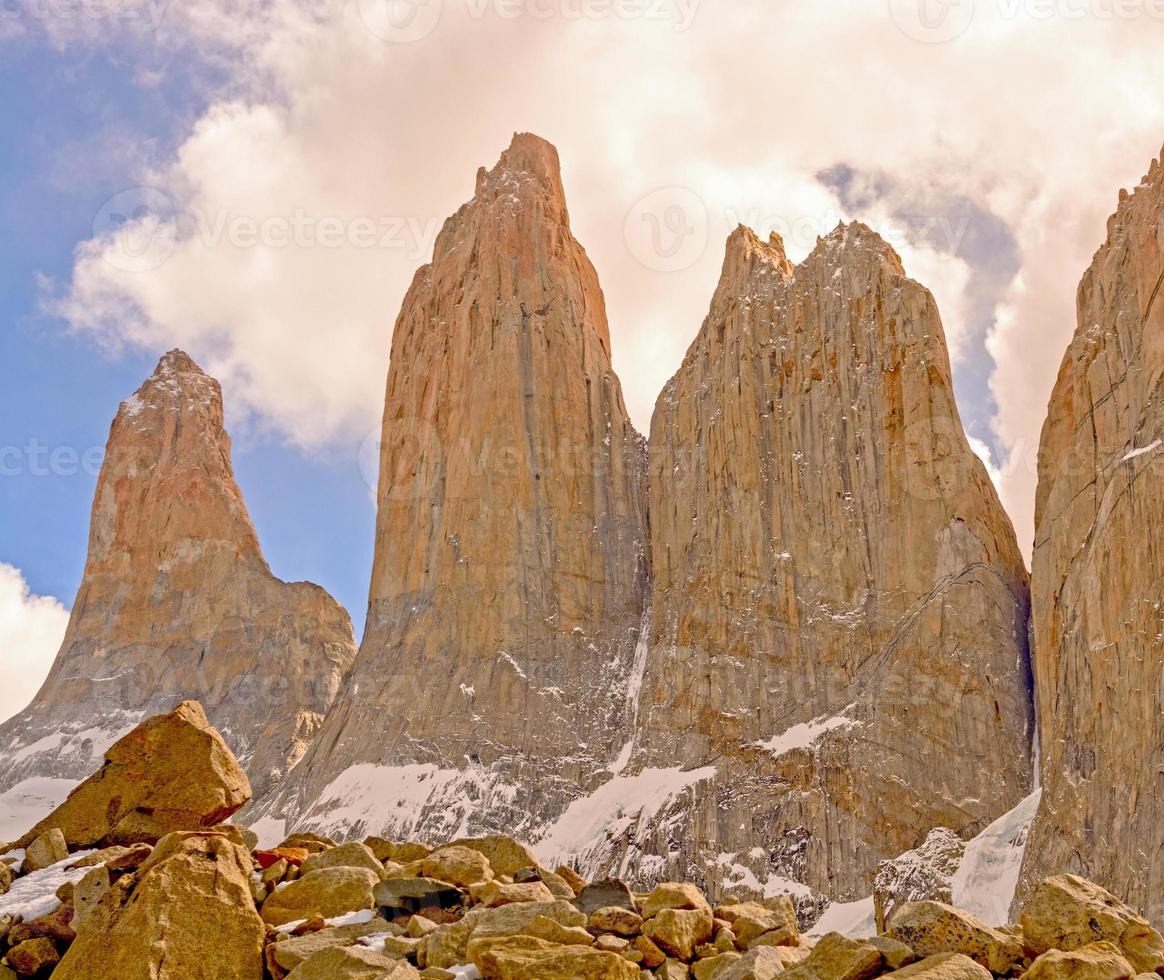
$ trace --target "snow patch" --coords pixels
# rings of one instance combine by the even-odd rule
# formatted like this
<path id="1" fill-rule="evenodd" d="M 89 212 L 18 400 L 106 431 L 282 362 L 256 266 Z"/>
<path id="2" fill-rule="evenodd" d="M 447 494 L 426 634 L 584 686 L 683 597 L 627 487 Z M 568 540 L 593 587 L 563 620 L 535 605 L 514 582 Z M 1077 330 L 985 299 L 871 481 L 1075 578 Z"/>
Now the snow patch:
<path id="1" fill-rule="evenodd" d="M 0 795 L 0 840 L 12 840 L 20 837 L 62 803 L 79 781 L 73 779 L 42 777 L 33 777 L 21 781 Z"/>
<path id="2" fill-rule="evenodd" d="M 812 937 L 819 937 L 834 931 L 853 939 L 874 937 L 876 933 L 874 905 L 872 896 L 850 903 L 834 903 L 828 906 L 821 917 L 807 934 Z"/>
<path id="3" fill-rule="evenodd" d="M 1149 445 L 1139 449 L 1135 449 L 1129 452 L 1123 457 L 1121 461 L 1127 461 L 1149 453 L 1153 452 L 1161 446 L 1162 440 L 1157 439 Z"/>
<path id="4" fill-rule="evenodd" d="M 249 829 L 258 836 L 258 847 L 262 849 L 269 849 L 278 845 L 288 836 L 286 832 L 287 820 L 268 816 L 264 816 L 249 825 Z"/>
<path id="5" fill-rule="evenodd" d="M 325 919 L 326 927 L 333 927 L 364 924 L 372 921 L 376 916 L 376 910 L 366 909 L 347 913 L 331 918 Z M 276 927 L 277 932 L 289 934 L 309 919 L 301 919 L 289 922 Z"/>
<path id="6" fill-rule="evenodd" d="M 7 893 L 0 897 L 0 918 L 7 916 L 19 916 L 26 921 L 50 913 L 61 904 L 55 893 L 66 883 L 76 883 L 90 871 L 91 867 L 71 868 L 77 861 L 96 852 L 92 850 L 85 850 L 74 853 L 64 860 L 47 868 L 16 879 Z"/>
<path id="7" fill-rule="evenodd" d="M 999 926 L 1008 924 L 1010 906 L 1014 897 L 1029 830 L 1041 799 L 1041 790 L 1036 790 L 1013 809 L 996 820 L 968 843 L 959 867 L 953 878 L 952 895 L 953 904 L 970 912 L 992 925 Z"/>
<path id="8" fill-rule="evenodd" d="M 686 771 L 677 768 L 663 769 L 647 769 L 635 776 L 616 776 L 589 795 L 573 801 L 563 814 L 543 831 L 541 838 L 533 847 L 534 853 L 543 864 L 552 867 L 584 852 L 591 852 L 597 847 L 632 830 L 637 834 L 645 831 L 662 809 L 672 800 L 693 785 L 713 778 L 718 770 L 713 766 Z"/>
<path id="9" fill-rule="evenodd" d="M 817 741 L 830 732 L 859 727 L 861 723 L 845 716 L 854 705 L 850 705 L 840 715 L 833 717 L 819 717 L 809 722 L 797 724 L 768 740 L 753 742 L 755 746 L 770 752 L 778 757 L 796 749 L 808 749 L 813 747 Z"/>
<path id="10" fill-rule="evenodd" d="M 351 766 L 332 781 L 299 823 L 342 840 L 374 834 L 401 839 L 411 839 L 423 819 L 425 835 L 441 839 L 467 836 L 470 817 L 492 806 L 513 803 L 517 790 L 498 774 L 479 767 L 443 769 L 432 763 L 390 766 L 365 763 Z"/>
<path id="11" fill-rule="evenodd" d="M 639 700 L 647 663 L 650 644 L 650 626 L 651 607 L 649 601 L 645 606 L 641 620 L 638 640 L 635 648 L 631 671 L 627 681 L 624 697 L 630 711 L 629 737 L 609 771 L 616 775 L 621 775 L 628 765 L 633 752 L 635 739 L 634 734 L 638 727 Z"/>

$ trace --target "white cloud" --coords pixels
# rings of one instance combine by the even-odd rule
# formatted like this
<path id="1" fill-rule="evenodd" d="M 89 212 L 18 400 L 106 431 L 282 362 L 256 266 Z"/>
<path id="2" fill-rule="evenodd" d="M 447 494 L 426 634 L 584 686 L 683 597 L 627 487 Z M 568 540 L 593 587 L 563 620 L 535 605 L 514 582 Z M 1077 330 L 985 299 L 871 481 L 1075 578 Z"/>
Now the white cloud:
<path id="1" fill-rule="evenodd" d="M 1050 386 L 1073 326 L 1074 287 L 1101 237 L 1119 186 L 1134 183 L 1164 138 L 1158 19 L 1103 15 L 1104 6 L 1040 4 L 1037 17 L 1019 0 L 982 0 L 947 44 L 916 39 L 925 26 L 902 19 L 911 4 L 751 0 L 701 5 L 461 0 L 423 1 L 409 30 L 430 33 L 408 44 L 384 41 L 365 23 L 376 0 L 330 3 L 305 0 L 212 0 L 168 9 L 167 30 L 229 52 L 235 71 L 224 94 L 198 120 L 172 159 L 131 179 L 163 190 L 186 217 L 158 267 L 134 272 L 106 223 L 78 251 L 72 281 L 61 286 L 59 311 L 74 325 L 109 340 L 160 349 L 180 343 L 222 378 L 230 399 L 302 446 L 357 445 L 379 417 L 391 325 L 412 273 L 427 256 L 436 224 L 470 196 L 476 166 L 493 163 L 515 129 L 539 132 L 560 148 L 575 232 L 591 254 L 607 293 L 615 355 L 635 421 L 646 430 L 656 394 L 678 364 L 706 312 L 728 232 L 740 221 L 785 232 L 790 255 L 799 260 L 841 216 L 877 224 L 891 203 L 873 201 L 868 213 L 848 214 L 815 175 L 839 163 L 895 178 L 895 196 L 928 208 L 936 186 L 999 218 L 1015 238 L 1020 275 L 1003 299 L 987 340 L 966 330 L 971 257 L 934 241 L 894 240 L 910 274 L 930 287 L 940 304 L 957 365 L 995 360 L 991 387 L 998 410 L 962 405 L 963 416 L 991 426 L 1008 454 L 1000 489 L 1024 543 L 1030 538 L 1034 451 Z M 663 272 L 635 258 L 642 242 L 627 242 L 627 216 L 646 195 L 671 187 L 687 189 L 687 221 L 708 240 L 689 267 Z M 249 221 L 278 230 L 300 215 L 312 226 L 288 244 L 248 241 Z M 578 10 L 674 12 L 670 19 L 577 15 Z M 355 243 L 355 228 L 371 221 L 382 235 L 372 246 Z M 325 218 L 339 229 L 330 245 L 321 239 Z"/>
<path id="2" fill-rule="evenodd" d="M 0 721 L 7 719 L 29 703 L 45 678 L 62 642 L 70 614 L 55 598 L 33 595 L 18 568 L 0 562 Z"/>

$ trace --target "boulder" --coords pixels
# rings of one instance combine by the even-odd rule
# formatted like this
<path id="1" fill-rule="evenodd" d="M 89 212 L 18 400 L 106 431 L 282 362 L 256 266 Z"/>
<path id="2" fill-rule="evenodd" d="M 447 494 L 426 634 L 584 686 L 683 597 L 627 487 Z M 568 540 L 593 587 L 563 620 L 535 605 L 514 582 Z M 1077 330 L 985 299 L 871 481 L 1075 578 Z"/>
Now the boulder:
<path id="1" fill-rule="evenodd" d="M 375 903 L 389 921 L 403 921 L 413 915 L 419 914 L 437 923 L 448 922 L 460 918 L 467 899 L 464 893 L 452 883 L 424 877 L 410 878 L 389 878 L 379 883 L 374 890 Z"/>
<path id="2" fill-rule="evenodd" d="M 703 907 L 691 909 L 668 907 L 661 910 L 652 918 L 646 920 L 642 932 L 665 952 L 681 960 L 689 961 L 694 957 L 697 946 L 708 941 L 713 935 L 713 919 L 711 910 L 705 903 Z"/>
<path id="3" fill-rule="evenodd" d="M 618 879 L 607 879 L 584 886 L 572 903 L 587 916 L 600 908 L 609 907 L 620 907 L 636 912 L 638 911 L 635 901 L 627 885 Z"/>
<path id="4" fill-rule="evenodd" d="M 434 851 L 422 860 L 421 872 L 424 876 L 449 882 L 463 888 L 467 888 L 473 884 L 491 879 L 493 875 L 493 871 L 487 858 L 479 851 L 465 847 L 451 845 Z"/>
<path id="5" fill-rule="evenodd" d="M 1135 968 L 1114 944 L 1106 940 L 1085 945 L 1069 951 L 1051 950 L 1038 956 L 1022 976 L 1022 980 L 1129 980 L 1136 975 Z"/>
<path id="6" fill-rule="evenodd" d="M 269 973 L 276 978 L 293 970 L 319 951 L 336 946 L 346 946 L 354 944 L 359 937 L 391 931 L 389 925 L 384 919 L 375 918 L 368 922 L 327 928 L 300 936 L 295 936 L 269 944 L 264 952 Z"/>
<path id="7" fill-rule="evenodd" d="M 261 913 L 264 921 L 275 926 L 320 914 L 326 919 L 352 912 L 373 908 L 373 891 L 380 879 L 374 872 L 366 868 L 332 867 L 313 871 L 278 888 L 263 903 Z"/>
<path id="8" fill-rule="evenodd" d="M 476 920 L 474 937 L 486 937 L 520 934 L 537 916 L 544 916 L 568 927 L 584 927 L 588 919 L 569 902 L 560 901 L 514 904 L 482 911 Z"/>
<path id="9" fill-rule="evenodd" d="M 573 887 L 564 879 L 555 872 L 551 872 L 539 866 L 523 868 L 514 874 L 514 884 L 540 882 L 547 887 L 553 898 L 563 898 L 571 900 L 577 896 Z"/>
<path id="10" fill-rule="evenodd" d="M 882 962 L 880 951 L 867 942 L 849 939 L 834 931 L 821 937 L 803 962 L 785 971 L 789 980 L 868 980 L 880 973 Z"/>
<path id="11" fill-rule="evenodd" d="M 1114 943 L 1139 972 L 1157 972 L 1164 967 L 1164 938 L 1147 921 L 1100 886 L 1074 875 L 1066 874 L 1045 879 L 1031 894 L 1022 911 L 1021 920 L 1026 945 L 1036 956 L 1052 949 L 1071 951 L 1088 944 L 1104 940 Z"/>
<path id="12" fill-rule="evenodd" d="M 84 918 L 76 922 L 77 936 L 53 974 L 55 980 L 92 980 L 96 977 L 116 977 L 120 980 L 261 980 L 263 973 L 263 945 L 265 929 L 252 900 L 249 884 L 251 856 L 240 846 L 219 833 L 181 832 L 165 835 L 139 870 L 123 875 L 107 889 Z"/>
<path id="13" fill-rule="evenodd" d="M 475 884 L 470 889 L 471 896 L 478 904 L 495 907 L 507 904 L 533 902 L 547 902 L 555 900 L 555 896 L 545 884 L 539 880 L 533 882 L 505 884 L 494 879 Z"/>
<path id="14" fill-rule="evenodd" d="M 305 858 L 301 864 L 301 876 L 322 868 L 337 867 L 361 867 L 375 872 L 378 878 L 384 877 L 383 865 L 366 845 L 356 842 L 352 842 L 316 852 Z"/>
<path id="15" fill-rule="evenodd" d="M 30 977 L 46 972 L 59 962 L 60 956 L 52 940 L 45 937 L 35 937 L 21 942 L 8 951 L 6 958 L 9 966 L 19 975 Z"/>
<path id="16" fill-rule="evenodd" d="M 880 951 L 884 964 L 888 970 L 895 971 L 912 964 L 918 960 L 916 953 L 907 945 L 886 935 L 878 935 L 865 940 Z"/>
<path id="17" fill-rule="evenodd" d="M 560 946 L 527 936 L 503 936 L 471 940 L 468 955 L 486 980 L 568 980 L 572 978 L 588 978 L 592 980 L 638 980 L 639 968 L 617 954 L 580 946 Z"/>
<path id="18" fill-rule="evenodd" d="M 731 962 L 727 962 L 722 970 L 708 975 L 716 980 L 771 980 L 786 969 L 777 951 L 770 947 L 760 947 L 750 951 Z M 704 980 L 696 966 L 696 975 L 699 980 Z M 725 958 L 716 956 L 717 960 Z"/>
<path id="19" fill-rule="evenodd" d="M 476 926 L 483 914 L 483 910 L 470 910 L 462 919 L 440 925 L 426 937 L 426 962 L 429 967 L 444 968 L 466 963 L 468 959 L 467 945 Z"/>
<path id="20" fill-rule="evenodd" d="M 890 923 L 886 935 L 908 946 L 921 958 L 944 952 L 957 952 L 968 956 L 995 974 L 1009 974 L 1024 963 L 1023 945 L 1013 936 L 994 928 L 967 912 L 937 901 L 927 900 L 907 903 L 898 909 Z"/>
<path id="21" fill-rule="evenodd" d="M 573 869 L 566 865 L 562 865 L 555 869 L 555 873 L 571 888 L 575 896 L 579 895 L 583 889 L 587 886 L 587 882 Z"/>
<path id="22" fill-rule="evenodd" d="M 639 911 L 644 919 L 650 919 L 665 909 L 683 909 L 687 910 L 706 909 L 710 912 L 710 907 L 705 897 L 694 884 L 669 882 L 657 885 L 641 902 Z"/>
<path id="23" fill-rule="evenodd" d="M 261 869 L 266 870 L 281 861 L 285 861 L 288 865 L 301 866 L 312 853 L 305 847 L 278 847 L 273 849 L 255 851 L 254 856 Z"/>
<path id="24" fill-rule="evenodd" d="M 522 934 L 560 945 L 579 945 L 588 946 L 594 944 L 595 938 L 587 929 L 580 927 L 568 927 L 544 915 L 538 915 L 523 929 Z"/>
<path id="25" fill-rule="evenodd" d="M 523 845 L 511 838 L 503 835 L 491 835 L 474 838 L 462 838 L 451 842 L 448 846 L 458 846 L 477 851 L 484 857 L 495 875 L 515 877 L 520 870 L 531 867 L 537 867 L 538 863 L 533 854 Z"/>
<path id="26" fill-rule="evenodd" d="M 881 862 L 878 867 L 873 891 L 876 928 L 883 933 L 895 910 L 906 902 L 924 900 L 933 900 L 952 903 L 952 879 L 959 866 L 966 847 L 965 843 L 954 831 L 943 828 L 936 828 L 930 832 L 922 845 L 895 858 Z"/>
<path id="27" fill-rule="evenodd" d="M 993 980 L 992 974 L 983 966 L 963 954 L 946 952 L 932 955 L 894 972 L 893 977 L 897 980 Z"/>
<path id="28" fill-rule="evenodd" d="M 62 831 L 57 826 L 46 830 L 30 842 L 27 846 L 22 868 L 24 874 L 42 870 L 67 859 L 69 854 L 68 845 Z"/>
<path id="29" fill-rule="evenodd" d="M 247 776 L 216 729 L 211 727 L 200 704 L 186 700 L 168 714 L 153 716 L 108 748 L 102 768 L 75 788 L 61 805 L 30 830 L 15 846 L 24 847 L 52 828 L 59 828 L 70 847 L 77 848 L 105 844 L 153 843 L 173 831 L 206 829 L 227 819 L 252 798 Z"/>
<path id="30" fill-rule="evenodd" d="M 633 936 L 640 933 L 644 924 L 643 919 L 640 915 L 627 909 L 615 906 L 608 906 L 597 910 L 589 916 L 588 924 L 593 929 L 603 932 L 613 933 L 622 936 Z"/>
<path id="31" fill-rule="evenodd" d="M 367 948 L 356 946 L 339 947 L 333 946 L 316 952 L 287 975 L 287 980 L 418 980 L 420 973 L 405 961 L 390 958 Z"/>

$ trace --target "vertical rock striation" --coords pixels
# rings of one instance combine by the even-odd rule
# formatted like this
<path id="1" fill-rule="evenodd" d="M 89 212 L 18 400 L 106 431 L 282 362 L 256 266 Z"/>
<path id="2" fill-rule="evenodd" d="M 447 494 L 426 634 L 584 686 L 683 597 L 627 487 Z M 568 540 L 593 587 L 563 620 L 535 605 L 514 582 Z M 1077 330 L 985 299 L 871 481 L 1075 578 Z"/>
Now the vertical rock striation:
<path id="1" fill-rule="evenodd" d="M 1159 529 L 1164 526 L 1164 390 L 1164 163 L 1157 160 L 1132 194 L 1121 193 L 1118 210 L 1108 223 L 1108 237 L 1081 281 L 1077 296 L 1078 325 L 1054 386 L 1040 443 L 1035 542 L 1032 567 L 1033 629 L 1044 792 L 1025 855 L 1017 903 L 1046 875 L 1070 871 L 1090 878 L 1154 917 L 1164 914 L 1164 616 L 1164 548 Z"/>
<path id="2" fill-rule="evenodd" d="M 0 727 L 0 793 L 28 780 L 79 780 L 100 766 L 105 749 L 146 715 L 164 713 L 186 699 L 197 699 L 246 768 L 257 792 L 266 788 L 298 760 L 334 697 L 343 671 L 355 655 L 351 623 L 345 611 L 323 590 L 308 583 L 286 584 L 270 574 L 233 473 L 219 385 L 181 351 L 170 351 L 136 393 L 122 404 L 113 423 L 92 509 L 88 557 L 64 642 L 46 681 L 30 706 Z"/>
<path id="3" fill-rule="evenodd" d="M 868 895 L 878 862 L 920 844 L 939 825 L 972 835 L 1027 795 L 1031 775 L 1027 576 L 1011 526 L 982 464 L 969 448 L 957 412 L 941 322 L 930 292 L 906 277 L 897 254 L 867 227 L 839 226 L 798 267 L 791 266 L 777 237 L 765 243 L 743 227 L 732 235 L 709 317 L 656 406 L 651 433 L 650 499 L 653 590 L 650 644 L 628 791 L 648 774 L 671 770 L 675 797 L 589 853 L 590 861 L 626 870 L 778 890 L 793 881 L 840 901 Z"/>
<path id="4" fill-rule="evenodd" d="M 494 169 L 478 173 L 475 197 L 444 223 L 430 263 L 418 271 L 404 301 L 393 336 L 383 427 L 376 544 L 367 630 L 354 668 L 318 739 L 285 792 L 268 808 L 303 825 L 342 834 L 369 832 L 436 839 L 475 829 L 502 829 L 521 835 L 593 785 L 630 734 L 632 661 L 640 631 L 647 582 L 645 446 L 629 421 L 611 359 L 604 301 L 594 268 L 571 232 L 555 148 L 531 135 L 517 135 Z"/>

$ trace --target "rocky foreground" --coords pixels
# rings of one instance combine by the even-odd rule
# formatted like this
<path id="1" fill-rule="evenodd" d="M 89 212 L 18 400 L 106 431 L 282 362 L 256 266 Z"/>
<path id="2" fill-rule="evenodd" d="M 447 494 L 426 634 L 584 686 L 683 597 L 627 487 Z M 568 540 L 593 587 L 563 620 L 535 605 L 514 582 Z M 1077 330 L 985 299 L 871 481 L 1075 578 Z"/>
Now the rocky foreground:
<path id="1" fill-rule="evenodd" d="M 544 868 L 521 843 L 501 835 L 456 840 L 436 848 L 375 837 L 342 843 L 311 833 L 293 834 L 275 848 L 259 849 L 254 834 L 224 822 L 251 798 L 247 776 L 196 702 L 185 702 L 171 713 L 149 719 L 111 748 L 101 769 L 78 787 L 58 809 L 0 854 L 0 978 L 52 976 L 56 980 L 283 980 L 403 980 L 420 977 L 513 980 L 676 978 L 758 980 L 786 973 L 790 980 L 867 980 L 885 974 L 941 980 L 988 980 L 991 976 L 1049 980 L 1115 980 L 1164 972 L 1164 936 L 1107 891 L 1073 874 L 1050 877 L 1032 891 L 1016 924 L 997 929 L 944 902 L 921 899 L 896 906 L 876 937 L 852 940 L 837 932 L 808 936 L 789 895 L 754 901 L 745 896 L 726 896 L 714 907 L 694 884 L 667 882 L 641 892 L 617 878 L 587 883 L 572 867 Z"/>

